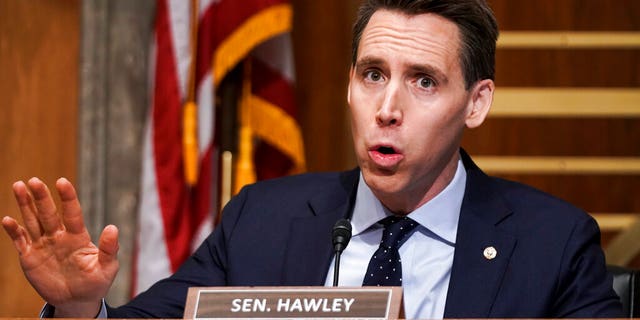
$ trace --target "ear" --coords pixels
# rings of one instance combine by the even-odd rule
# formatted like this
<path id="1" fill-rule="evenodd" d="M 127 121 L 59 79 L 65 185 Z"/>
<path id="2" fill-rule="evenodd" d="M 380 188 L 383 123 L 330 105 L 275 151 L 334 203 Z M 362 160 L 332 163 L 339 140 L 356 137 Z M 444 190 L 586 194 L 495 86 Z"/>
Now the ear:
<path id="1" fill-rule="evenodd" d="M 485 119 L 490 109 L 493 99 L 493 95 L 495 88 L 494 80 L 484 79 L 476 83 L 472 89 L 469 104 L 469 110 L 465 119 L 465 123 L 468 128 L 475 128 L 481 125 Z"/>
<path id="2" fill-rule="evenodd" d="M 354 73 L 354 68 L 352 65 L 350 68 L 349 75 L 349 79 L 347 91 L 347 101 L 349 105 L 351 105 L 350 96 L 351 87 L 351 83 Z"/>

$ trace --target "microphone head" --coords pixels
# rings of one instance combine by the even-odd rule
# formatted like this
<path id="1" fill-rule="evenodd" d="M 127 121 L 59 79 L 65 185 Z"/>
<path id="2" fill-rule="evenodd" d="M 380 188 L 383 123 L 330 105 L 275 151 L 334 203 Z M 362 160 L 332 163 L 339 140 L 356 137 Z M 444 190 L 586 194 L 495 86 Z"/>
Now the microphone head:
<path id="1" fill-rule="evenodd" d="M 349 220 L 344 218 L 337 221 L 333 228 L 332 233 L 332 238 L 335 252 L 341 252 L 345 249 L 349 242 L 352 235 L 352 228 L 351 224 Z"/>

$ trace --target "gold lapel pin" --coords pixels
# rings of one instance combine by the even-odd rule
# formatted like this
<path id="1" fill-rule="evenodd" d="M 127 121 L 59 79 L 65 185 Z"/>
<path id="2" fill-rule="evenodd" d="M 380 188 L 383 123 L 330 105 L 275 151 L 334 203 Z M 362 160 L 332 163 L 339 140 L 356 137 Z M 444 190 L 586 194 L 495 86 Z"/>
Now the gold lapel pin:
<path id="1" fill-rule="evenodd" d="M 483 254 L 486 259 L 490 260 L 494 259 L 497 255 L 497 250 L 492 246 L 490 246 L 485 248 Z"/>

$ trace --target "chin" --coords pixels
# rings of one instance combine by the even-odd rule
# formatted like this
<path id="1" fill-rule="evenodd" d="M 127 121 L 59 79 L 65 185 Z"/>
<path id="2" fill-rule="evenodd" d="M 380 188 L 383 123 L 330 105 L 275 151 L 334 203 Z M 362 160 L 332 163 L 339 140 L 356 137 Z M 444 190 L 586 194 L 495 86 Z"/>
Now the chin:
<path id="1" fill-rule="evenodd" d="M 378 200 L 380 200 L 384 206 L 395 214 L 404 214 L 410 212 L 404 205 L 406 202 L 406 193 L 403 188 L 404 184 L 400 180 L 389 177 L 374 176 L 368 180 L 366 180 L 369 187 Z"/>
<path id="2" fill-rule="evenodd" d="M 401 178 L 397 173 L 391 172 L 381 172 L 377 171 L 373 172 L 363 170 L 363 175 L 365 180 L 367 184 L 373 192 L 377 195 L 390 195 L 398 193 L 402 191 L 402 187 L 404 184 Z"/>

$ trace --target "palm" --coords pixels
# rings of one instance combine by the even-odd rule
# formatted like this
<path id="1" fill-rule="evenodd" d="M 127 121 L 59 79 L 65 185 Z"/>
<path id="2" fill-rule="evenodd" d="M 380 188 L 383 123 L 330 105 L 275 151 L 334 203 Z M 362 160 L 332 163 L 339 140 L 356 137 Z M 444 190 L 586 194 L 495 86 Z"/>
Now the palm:
<path id="1" fill-rule="evenodd" d="M 31 244 L 25 253 L 21 255 L 20 262 L 27 278 L 42 297 L 53 305 L 60 304 L 70 299 L 99 299 L 104 297 L 117 271 L 117 263 L 102 267 L 98 261 L 99 249 L 90 241 L 88 233 L 74 234 L 65 231 L 61 231 L 51 236 L 43 237 Z"/>
<path id="2" fill-rule="evenodd" d="M 113 226 L 106 227 L 101 236 L 99 247 L 93 244 L 84 225 L 81 209 L 73 186 L 66 180 L 60 179 L 56 185 L 62 201 L 60 217 L 47 187 L 39 179 L 30 179 L 28 186 L 20 182 L 14 184 L 14 191 L 24 222 L 24 227 L 18 224 L 16 220 L 6 217 L 1 222 L 12 239 L 19 254 L 20 263 L 27 278 L 39 294 L 48 302 L 56 307 L 75 306 L 94 303 L 105 296 L 118 270 L 117 254 L 117 229 Z"/>

